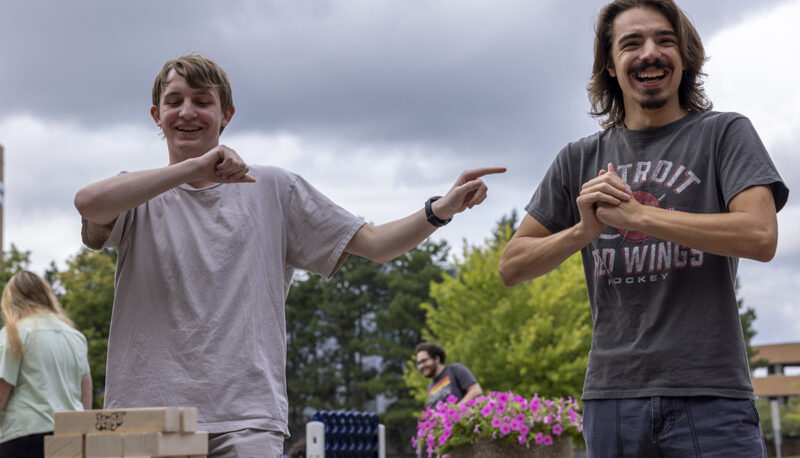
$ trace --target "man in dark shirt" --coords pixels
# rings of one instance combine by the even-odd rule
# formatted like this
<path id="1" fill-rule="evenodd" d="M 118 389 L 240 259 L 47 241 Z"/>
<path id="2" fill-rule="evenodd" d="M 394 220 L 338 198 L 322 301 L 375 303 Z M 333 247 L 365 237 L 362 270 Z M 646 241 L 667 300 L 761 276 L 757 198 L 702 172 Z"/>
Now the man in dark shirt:
<path id="1" fill-rule="evenodd" d="M 597 19 L 593 73 L 588 87 L 593 115 L 601 118 L 602 131 L 568 144 L 557 156 L 525 210 L 526 214 L 497 267 L 504 284 L 511 286 L 544 275 L 581 250 L 594 325 L 583 393 L 583 428 L 588 457 L 684 457 L 695 456 L 766 457 L 753 392 L 735 290 L 739 258 L 767 261 L 774 257 L 778 236 L 777 212 L 786 202 L 789 193 L 750 121 L 738 113 L 714 112 L 703 90 L 702 67 L 705 55 L 700 35 L 674 0 L 615 0 L 604 7 Z"/>
<path id="2" fill-rule="evenodd" d="M 469 369 L 458 363 L 445 365 L 446 354 L 443 348 L 434 343 L 424 342 L 417 345 L 416 350 L 416 362 L 418 369 L 423 376 L 432 379 L 428 387 L 428 405 L 435 405 L 440 401 L 444 401 L 451 395 L 456 396 L 459 407 L 470 400 L 478 397 L 483 393 L 479 383 Z"/>

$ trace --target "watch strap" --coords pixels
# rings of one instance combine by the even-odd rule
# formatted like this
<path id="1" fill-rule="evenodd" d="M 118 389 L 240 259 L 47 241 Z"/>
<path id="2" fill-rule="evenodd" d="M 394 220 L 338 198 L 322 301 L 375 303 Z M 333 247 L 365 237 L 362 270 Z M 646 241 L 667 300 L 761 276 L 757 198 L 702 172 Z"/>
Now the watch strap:
<path id="1" fill-rule="evenodd" d="M 433 196 L 426 201 L 425 205 L 425 209 L 426 217 L 428 222 L 435 227 L 441 227 L 447 224 L 452 221 L 452 217 L 446 220 L 442 220 L 433 213 L 432 208 L 432 203 L 441 198 L 443 196 Z"/>

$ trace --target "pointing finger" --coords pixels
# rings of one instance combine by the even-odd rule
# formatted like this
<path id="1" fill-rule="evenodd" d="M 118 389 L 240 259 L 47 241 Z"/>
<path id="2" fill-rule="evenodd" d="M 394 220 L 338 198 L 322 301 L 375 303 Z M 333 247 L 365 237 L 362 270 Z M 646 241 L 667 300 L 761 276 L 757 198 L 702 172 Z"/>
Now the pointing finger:
<path id="1" fill-rule="evenodd" d="M 506 167 L 484 167 L 480 168 L 467 170 L 462 173 L 462 176 L 465 181 L 470 181 L 483 176 L 491 174 L 497 174 L 506 172 Z"/>

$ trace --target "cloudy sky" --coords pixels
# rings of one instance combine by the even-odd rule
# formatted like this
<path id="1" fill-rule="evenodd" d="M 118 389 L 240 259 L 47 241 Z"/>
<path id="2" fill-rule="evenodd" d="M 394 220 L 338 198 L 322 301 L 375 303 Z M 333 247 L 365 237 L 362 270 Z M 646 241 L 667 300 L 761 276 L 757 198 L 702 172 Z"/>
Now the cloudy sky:
<path id="1" fill-rule="evenodd" d="M 600 126 L 586 114 L 589 108 L 585 88 L 591 66 L 593 20 L 604 2 L 596 0 L 356 0 L 214 1 L 0 0 L 0 142 L 5 148 L 4 250 L 12 243 L 33 253 L 34 269 L 42 273 L 52 260 L 60 266 L 80 249 L 79 217 L 71 202 L 79 187 L 117 173 L 166 165 L 166 147 L 149 115 L 151 83 L 164 61 L 192 50 L 212 57 L 226 69 L 232 82 L 237 113 L 221 139 L 252 163 L 279 165 L 300 173 L 348 210 L 378 224 L 418 210 L 428 196 L 445 192 L 462 169 L 488 165 L 508 166 L 508 174 L 486 178 L 490 190 L 487 202 L 433 235 L 448 241 L 457 255 L 464 243 L 482 244 L 497 220 L 514 209 L 521 212 L 546 168 L 563 144 L 596 131 Z M 742 112 L 752 120 L 789 187 L 800 182 L 800 165 L 793 159 L 800 137 L 799 41 L 789 32 L 800 19 L 800 0 L 684 0 L 680 3 L 699 29 L 709 54 L 707 90 L 718 110 Z M 793 198 L 779 215 L 781 233 L 777 257 L 767 265 L 744 259 L 740 264 L 741 296 L 758 314 L 756 344 L 800 340 L 800 315 L 795 304 L 800 277 L 800 209 Z"/>

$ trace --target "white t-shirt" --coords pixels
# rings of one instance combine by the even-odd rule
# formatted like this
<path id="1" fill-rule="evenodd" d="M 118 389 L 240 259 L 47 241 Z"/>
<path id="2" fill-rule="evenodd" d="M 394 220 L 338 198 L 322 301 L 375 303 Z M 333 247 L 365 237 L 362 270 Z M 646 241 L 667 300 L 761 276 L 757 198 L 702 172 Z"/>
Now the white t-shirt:
<path id="1" fill-rule="evenodd" d="M 83 334 L 65 323 L 51 313 L 28 316 L 16 324 L 24 349 L 22 360 L 13 356 L 7 341 L 6 328 L 0 329 L 0 378 L 14 386 L 0 419 L 0 443 L 24 436 L 52 431 L 54 427 L 54 411 L 83 410 L 81 399 L 81 383 L 83 376 L 89 373 L 87 354 L 87 341 Z"/>
<path id="2" fill-rule="evenodd" d="M 221 184 L 201 189 L 182 184 L 119 216 L 105 246 L 118 248 L 115 297 L 109 336 L 105 408 L 157 406 L 198 406 L 200 427 L 213 433 L 252 428 L 288 433 L 288 407 L 285 371 L 286 352 L 285 301 L 295 267 L 330 277 L 343 260 L 344 249 L 364 222 L 336 205 L 299 176 L 279 168 L 252 166 L 250 171 L 257 183 Z"/>

